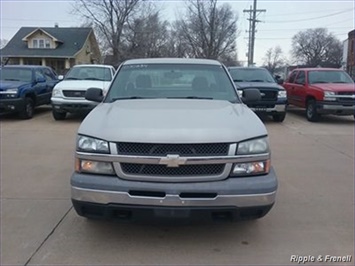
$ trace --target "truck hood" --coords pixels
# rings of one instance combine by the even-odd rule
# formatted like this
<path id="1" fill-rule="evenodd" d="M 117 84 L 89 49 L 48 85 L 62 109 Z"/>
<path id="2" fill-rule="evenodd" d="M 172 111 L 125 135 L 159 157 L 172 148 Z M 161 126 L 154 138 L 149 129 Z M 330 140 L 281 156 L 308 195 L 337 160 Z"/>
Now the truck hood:
<path id="1" fill-rule="evenodd" d="M 17 88 L 21 86 L 31 84 L 27 82 L 17 81 L 0 81 L 0 91 L 4 91 L 8 89 L 10 89 Z"/>
<path id="2" fill-rule="evenodd" d="M 261 89 L 261 90 L 265 89 L 272 90 L 284 90 L 284 88 L 276 83 L 260 82 L 235 82 L 237 89 L 255 88 Z"/>
<path id="3" fill-rule="evenodd" d="M 248 107 L 241 103 L 235 104 L 225 101 L 214 100 L 158 99 L 148 99 L 140 100 L 120 100 L 113 103 L 101 103 L 85 118 L 79 128 L 78 133 L 114 142 L 170 143 L 203 143 L 236 142 L 256 137 L 267 135 L 266 129 L 264 125 L 256 115 Z"/>
<path id="4" fill-rule="evenodd" d="M 347 83 L 346 84 L 342 83 L 323 83 L 321 84 L 313 84 L 312 87 L 316 88 L 316 89 L 329 91 L 340 92 L 354 92 L 355 94 L 355 84 Z"/>
<path id="5" fill-rule="evenodd" d="M 81 91 L 86 90 L 89 88 L 99 88 L 105 90 L 106 92 L 111 82 L 107 81 L 87 80 L 64 80 L 60 82 L 55 86 L 56 89 L 67 90 L 65 89 L 72 90 L 76 90 Z"/>

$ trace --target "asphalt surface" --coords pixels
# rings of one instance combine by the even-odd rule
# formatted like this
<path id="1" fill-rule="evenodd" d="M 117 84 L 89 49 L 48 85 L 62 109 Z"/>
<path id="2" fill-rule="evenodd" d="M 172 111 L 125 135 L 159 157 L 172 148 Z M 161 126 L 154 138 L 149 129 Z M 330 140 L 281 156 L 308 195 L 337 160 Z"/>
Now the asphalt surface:
<path id="1" fill-rule="evenodd" d="M 272 162 L 279 178 L 279 187 L 276 204 L 269 214 L 260 220 L 244 222 L 182 225 L 174 224 L 142 224 L 120 223 L 109 221 L 93 221 L 77 216 L 71 205 L 69 180 L 74 164 L 75 134 L 83 117 L 71 117 L 64 121 L 54 121 L 49 108 L 39 108 L 32 120 L 20 120 L 13 116 L 1 116 L 0 128 L 1 138 L 1 205 L 0 214 L 1 258 L 0 265 L 253 265 L 297 265 L 297 261 L 309 259 L 309 265 L 354 265 L 354 118 L 329 116 L 316 123 L 307 122 L 302 111 L 292 109 L 282 124 L 266 119 L 265 123 L 269 132 L 272 151 Z M 343 257 L 324 260 L 327 256 L 352 256 L 351 262 L 329 262 Z"/>

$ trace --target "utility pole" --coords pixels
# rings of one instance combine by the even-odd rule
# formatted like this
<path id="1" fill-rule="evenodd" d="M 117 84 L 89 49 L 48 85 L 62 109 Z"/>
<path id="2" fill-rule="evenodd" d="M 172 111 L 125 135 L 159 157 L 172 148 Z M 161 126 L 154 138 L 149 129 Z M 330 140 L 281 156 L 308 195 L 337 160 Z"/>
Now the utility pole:
<path id="1" fill-rule="evenodd" d="M 254 51 L 255 39 L 256 27 L 256 23 L 261 21 L 256 19 L 258 14 L 262 12 L 266 12 L 266 9 L 257 9 L 257 0 L 254 0 L 253 9 L 251 6 L 249 10 L 243 10 L 243 12 L 249 13 L 249 19 L 248 17 L 249 23 L 249 31 L 248 54 L 248 66 L 253 66 L 254 64 Z"/>

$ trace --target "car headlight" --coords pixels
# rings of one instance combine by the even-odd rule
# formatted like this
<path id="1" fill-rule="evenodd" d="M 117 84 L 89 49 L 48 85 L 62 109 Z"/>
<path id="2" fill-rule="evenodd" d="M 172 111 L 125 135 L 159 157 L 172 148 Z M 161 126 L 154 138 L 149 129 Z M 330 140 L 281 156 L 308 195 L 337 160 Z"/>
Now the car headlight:
<path id="1" fill-rule="evenodd" d="M 324 101 L 335 101 L 336 99 L 334 96 L 336 95 L 335 92 L 329 91 L 325 91 L 324 94 Z"/>
<path id="2" fill-rule="evenodd" d="M 103 162 L 87 160 L 84 160 L 76 158 L 75 169 L 76 172 L 81 173 L 101 174 L 108 175 L 114 175 L 115 173 L 114 169 L 113 168 L 112 163 L 108 162 Z"/>
<path id="3" fill-rule="evenodd" d="M 238 144 L 237 153 L 237 155 L 241 155 L 256 154 L 268 153 L 269 151 L 269 145 L 267 136 L 262 138 L 260 138 L 247 141 L 241 142 Z"/>
<path id="4" fill-rule="evenodd" d="M 286 98 L 287 96 L 287 92 L 285 90 L 281 90 L 279 91 L 278 92 L 278 96 L 276 97 L 281 98 Z"/>
<path id="5" fill-rule="evenodd" d="M 109 153 L 109 146 L 108 142 L 103 140 L 90 137 L 81 135 L 78 135 L 77 140 L 77 150 L 80 151 L 90 152 L 105 153 Z"/>
<path id="6" fill-rule="evenodd" d="M 240 98 L 243 97 L 243 90 L 237 90 L 238 95 Z"/>
<path id="7" fill-rule="evenodd" d="M 61 93 L 60 89 L 53 89 L 52 93 L 52 97 L 61 97 L 62 96 Z"/>

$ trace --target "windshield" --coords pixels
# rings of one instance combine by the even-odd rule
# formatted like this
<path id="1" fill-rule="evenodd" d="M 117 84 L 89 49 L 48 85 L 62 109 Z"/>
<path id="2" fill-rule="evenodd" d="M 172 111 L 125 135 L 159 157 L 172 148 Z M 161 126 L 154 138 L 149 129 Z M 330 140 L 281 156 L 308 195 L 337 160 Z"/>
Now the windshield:
<path id="1" fill-rule="evenodd" d="M 90 66 L 86 67 L 82 66 L 84 67 L 74 67 L 69 71 L 65 77 L 66 80 L 92 80 L 107 81 L 111 81 L 112 79 L 111 72 L 109 68 L 101 67 L 96 67 Z"/>
<path id="2" fill-rule="evenodd" d="M 229 70 L 234 82 L 260 82 L 275 83 L 274 79 L 271 75 L 266 69 L 258 68 L 234 68 L 230 69 Z"/>
<path id="3" fill-rule="evenodd" d="M 140 98 L 188 98 L 195 99 L 195 98 L 224 100 L 235 102 L 238 100 L 233 84 L 222 66 L 210 65 L 188 64 L 141 64 L 137 65 L 125 65 L 121 67 L 109 91 L 105 101 L 110 102 L 121 99 Z"/>
<path id="4" fill-rule="evenodd" d="M 1 80 L 10 81 L 32 82 L 32 71 L 31 69 L 17 68 L 0 68 L 0 78 Z"/>
<path id="5" fill-rule="evenodd" d="M 341 70 L 317 70 L 315 71 L 309 71 L 309 77 L 308 75 L 309 82 L 310 84 L 321 83 L 354 83 L 353 81 L 347 73 Z"/>

